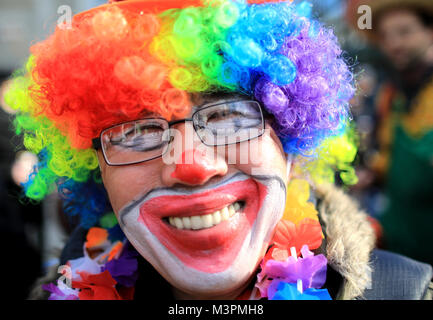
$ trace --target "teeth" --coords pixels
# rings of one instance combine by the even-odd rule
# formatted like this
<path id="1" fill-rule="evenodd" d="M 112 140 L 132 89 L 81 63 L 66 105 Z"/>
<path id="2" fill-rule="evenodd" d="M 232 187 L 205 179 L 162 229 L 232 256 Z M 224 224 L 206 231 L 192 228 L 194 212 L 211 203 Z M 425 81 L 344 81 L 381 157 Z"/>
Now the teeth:
<path id="1" fill-rule="evenodd" d="M 186 229 L 191 229 L 191 221 L 189 217 L 183 217 L 182 219 L 183 227 Z"/>
<path id="2" fill-rule="evenodd" d="M 191 226 L 193 230 L 201 229 L 202 227 L 202 221 L 200 217 L 201 216 L 192 216 L 191 219 Z"/>
<path id="3" fill-rule="evenodd" d="M 238 211 L 240 209 L 240 205 L 237 201 L 236 204 L 235 202 L 233 206 L 235 211 Z"/>
<path id="4" fill-rule="evenodd" d="M 232 206 L 229 206 L 228 210 L 227 210 L 230 217 L 234 215 L 236 211 L 235 207 L 231 205 Z"/>
<path id="5" fill-rule="evenodd" d="M 207 228 L 212 227 L 213 225 L 213 221 L 212 214 L 207 214 L 209 215 L 205 215 L 201 217 L 202 223 L 202 227 Z"/>
<path id="6" fill-rule="evenodd" d="M 223 208 L 225 209 L 221 210 L 221 218 L 224 222 L 224 220 L 228 220 L 229 216 L 229 212 L 227 208 Z M 232 206 L 231 206 L 232 208 L 234 207 Z"/>
<path id="7" fill-rule="evenodd" d="M 170 224 L 178 229 L 182 229 L 197 230 L 211 227 L 217 225 L 223 221 L 227 220 L 235 214 L 240 211 L 241 205 L 237 202 L 226 207 L 219 211 L 217 211 L 212 214 L 203 215 L 187 217 L 180 218 L 178 217 L 169 217 L 168 219 Z"/>
<path id="8" fill-rule="evenodd" d="M 174 220 L 175 226 L 179 229 L 183 229 L 184 225 L 183 227 L 182 219 L 177 217 L 175 217 Z"/>
<path id="9" fill-rule="evenodd" d="M 222 219 L 221 216 L 220 211 L 216 211 L 213 215 L 212 213 L 212 219 L 213 225 L 216 225 L 220 223 Z"/>

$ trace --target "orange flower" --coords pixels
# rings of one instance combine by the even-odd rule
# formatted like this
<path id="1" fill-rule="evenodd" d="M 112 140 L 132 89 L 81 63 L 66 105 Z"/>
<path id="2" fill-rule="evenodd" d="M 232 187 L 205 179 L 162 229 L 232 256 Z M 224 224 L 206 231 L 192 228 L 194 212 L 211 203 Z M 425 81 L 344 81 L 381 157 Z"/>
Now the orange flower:
<path id="1" fill-rule="evenodd" d="M 108 261 L 111 261 L 121 250 L 123 246 L 122 242 L 118 241 L 113 247 L 110 252 L 108 257 Z"/>
<path id="2" fill-rule="evenodd" d="M 282 249 L 274 245 L 268 250 L 261 263 L 262 268 L 265 266 L 267 261 L 269 260 L 284 261 L 288 258 L 289 254 L 287 250 L 286 249 Z"/>
<path id="3" fill-rule="evenodd" d="M 105 229 L 96 227 L 92 227 L 94 228 L 89 229 L 86 239 L 85 247 L 89 249 L 90 248 L 96 247 L 102 245 L 108 238 L 108 231 Z"/>
<path id="4" fill-rule="evenodd" d="M 297 225 L 290 221 L 282 220 L 278 223 L 275 234 L 272 241 L 276 248 L 290 250 L 291 247 L 295 247 L 298 255 L 300 255 L 300 251 L 303 245 L 307 245 L 310 251 L 319 248 L 322 242 L 322 231 L 320 223 L 315 220 L 305 218 Z"/>

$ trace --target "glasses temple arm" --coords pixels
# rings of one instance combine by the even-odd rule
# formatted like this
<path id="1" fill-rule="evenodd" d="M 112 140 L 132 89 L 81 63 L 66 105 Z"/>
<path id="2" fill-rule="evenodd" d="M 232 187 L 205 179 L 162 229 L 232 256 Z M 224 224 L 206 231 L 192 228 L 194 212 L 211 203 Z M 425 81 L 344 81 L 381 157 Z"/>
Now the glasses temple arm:
<path id="1" fill-rule="evenodd" d="M 102 145 L 101 147 L 101 143 L 100 138 L 95 138 L 93 139 L 92 140 L 92 144 L 93 148 L 97 150 L 100 149 L 101 149 Z"/>

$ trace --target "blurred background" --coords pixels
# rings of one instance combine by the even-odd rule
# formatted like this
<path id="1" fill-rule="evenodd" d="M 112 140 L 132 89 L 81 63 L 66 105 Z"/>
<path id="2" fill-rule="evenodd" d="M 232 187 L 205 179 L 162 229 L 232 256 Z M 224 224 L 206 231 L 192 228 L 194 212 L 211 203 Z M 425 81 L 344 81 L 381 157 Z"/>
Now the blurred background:
<path id="1" fill-rule="evenodd" d="M 433 263 L 433 254 L 430 242 L 433 224 L 433 103 L 422 103 L 433 99 L 423 92 L 432 87 L 433 39 L 432 15 L 420 5 L 421 9 L 399 4 L 376 12 L 373 21 L 374 40 L 369 36 L 365 37 L 356 25 L 356 19 L 361 15 L 356 12 L 360 5 L 369 1 L 353 0 L 311 0 L 314 15 L 333 28 L 343 48 L 345 57 L 355 72 L 358 92 L 352 103 L 352 113 L 359 135 L 359 152 L 355 162 L 359 183 L 347 190 L 359 201 L 361 207 L 367 211 L 378 236 L 377 246 L 394 251 L 424 262 Z M 0 273 L 7 277 L 8 298 L 26 299 L 31 283 L 58 262 L 58 256 L 72 228 L 60 210 L 58 197 L 54 194 L 39 203 L 32 203 L 22 197 L 20 184 L 26 180 L 36 161 L 35 156 L 23 150 L 22 143 L 18 137 L 14 137 L 12 125 L 13 112 L 4 102 L 2 94 L 8 85 L 8 77 L 26 62 L 31 44 L 43 39 L 54 30 L 56 23 L 63 12 L 58 11 L 61 6 L 69 6 L 74 14 L 106 2 L 101 0 L 0 0 L 0 82 L 1 86 L 0 131 L 0 236 L 6 251 L 3 256 Z M 414 0 L 424 5 L 432 0 Z M 376 3 L 393 1 L 375 0 Z"/>
<path id="2" fill-rule="evenodd" d="M 13 113 L 4 102 L 3 93 L 8 84 L 8 79 L 14 70 L 21 68 L 28 59 L 29 48 L 32 44 L 45 38 L 53 31 L 60 16 L 65 13 L 63 5 L 69 6 L 73 15 L 106 2 L 101 0 L 0 0 L 0 81 L 1 85 L 0 132 L 0 241 L 5 248 L 0 266 L 0 274 L 4 275 L 5 288 L 8 288 L 6 298 L 13 299 L 25 299 L 28 295 L 29 290 L 36 278 L 43 275 L 49 267 L 58 264 L 58 257 L 70 230 L 70 225 L 61 212 L 58 199 L 55 194 L 48 197 L 41 203 L 34 203 L 23 197 L 21 191 L 20 183 L 25 182 L 36 161 L 35 156 L 27 152 L 23 152 L 22 141 L 14 135 L 12 123 Z"/>

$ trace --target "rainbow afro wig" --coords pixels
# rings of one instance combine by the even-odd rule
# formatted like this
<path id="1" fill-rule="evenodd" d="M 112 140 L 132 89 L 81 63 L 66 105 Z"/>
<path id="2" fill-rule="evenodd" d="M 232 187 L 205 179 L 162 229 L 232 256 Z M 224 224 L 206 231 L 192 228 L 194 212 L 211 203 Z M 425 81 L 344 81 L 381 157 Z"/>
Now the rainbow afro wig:
<path id="1" fill-rule="evenodd" d="M 114 124 L 139 118 L 146 114 L 157 114 L 169 120 L 187 115 L 191 109 L 190 93 L 235 92 L 247 95 L 260 102 L 267 112 L 274 116 L 273 126 L 286 152 L 299 158 L 314 181 L 332 180 L 336 169 L 342 171 L 342 179 L 349 184 L 356 179 L 350 163 L 354 160 L 356 149 L 349 124 L 349 101 L 354 93 L 354 81 L 333 31 L 311 17 L 312 6 L 306 2 L 295 4 L 290 1 L 240 0 L 172 0 L 164 1 L 142 0 L 114 1 L 74 16 L 70 29 L 58 27 L 52 35 L 31 47 L 31 55 L 24 70 L 15 74 L 12 89 L 6 94 L 6 102 L 17 111 L 15 125 L 17 134 L 23 134 L 25 147 L 39 156 L 39 163 L 24 186 L 26 196 L 39 201 L 56 188 L 64 199 L 67 213 L 80 215 L 82 226 L 90 227 L 111 209 L 101 181 L 96 153 L 91 147 L 91 140 L 99 135 L 101 130 Z"/>

